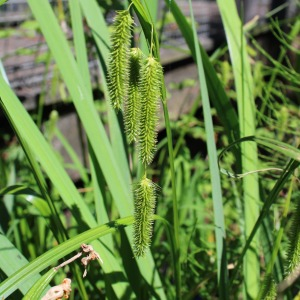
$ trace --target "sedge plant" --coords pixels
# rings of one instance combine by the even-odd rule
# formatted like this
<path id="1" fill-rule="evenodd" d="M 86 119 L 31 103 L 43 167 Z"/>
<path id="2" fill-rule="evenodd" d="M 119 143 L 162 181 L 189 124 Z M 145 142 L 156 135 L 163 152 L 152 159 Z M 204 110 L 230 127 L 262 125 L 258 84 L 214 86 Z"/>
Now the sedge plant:
<path id="1" fill-rule="evenodd" d="M 46 127 L 41 126 L 41 114 L 36 124 L 12 90 L 3 73 L 0 77 L 0 106 L 22 146 L 21 173 L 13 157 L 3 168 L 8 178 L 0 190 L 5 208 L 3 215 L 11 221 L 5 224 L 5 218 L 1 218 L 0 266 L 1 270 L 0 296 L 7 298 L 40 298 L 51 290 L 50 285 L 61 292 L 64 287 L 66 272 L 74 274 L 71 297 L 85 299 L 180 299 L 241 297 L 271 299 L 283 294 L 292 299 L 289 287 L 299 267 L 299 205 L 297 201 L 297 171 L 299 167 L 299 137 L 286 116 L 298 115 L 290 104 L 276 120 L 281 125 L 276 127 L 261 122 L 267 120 L 266 111 L 273 109 L 272 114 L 276 116 L 279 76 L 286 76 L 297 89 L 298 72 L 270 59 L 276 69 L 265 91 L 261 91 L 251 83 L 265 80 L 259 68 L 250 65 L 248 42 L 245 38 L 246 30 L 238 16 L 234 2 L 218 2 L 228 43 L 232 64 L 216 60 L 217 53 L 210 59 L 198 40 L 192 8 L 190 4 L 192 26 L 174 1 L 165 0 L 166 5 L 187 43 L 191 55 L 196 63 L 201 87 L 201 92 L 192 110 L 177 121 L 171 123 L 167 106 L 167 95 L 160 55 L 160 44 L 155 22 L 158 1 L 126 1 L 125 9 L 117 11 L 110 31 L 97 1 L 73 0 L 70 6 L 73 41 L 67 40 L 57 21 L 54 11 L 46 0 L 28 0 L 29 6 L 44 36 L 74 106 L 87 140 L 88 164 L 83 165 L 57 126 L 60 115 L 53 111 Z M 85 29 L 95 45 L 104 102 L 94 98 L 90 77 Z M 71 166 L 79 173 L 83 187 L 77 188 L 66 171 L 70 164 L 64 166 L 51 144 L 53 136 L 59 140 L 72 160 Z M 80 267 L 76 264 L 79 249 L 88 243 L 93 250 Z M 260 166 L 265 149 L 272 149 L 273 162 L 280 162 L 281 166 Z M 158 141 L 159 105 L 163 108 L 166 137 Z M 187 140 L 192 136 L 197 142 L 198 154 L 192 155 Z M 262 108 L 254 106 L 254 95 L 268 98 Z M 140 26 L 137 40 L 133 16 L 135 12 Z M 300 29 L 297 21 L 290 34 L 295 38 Z M 291 40 L 278 33 L 284 46 Z M 99 117 L 98 109 L 105 106 L 105 117 Z M 228 74 L 217 74 L 221 63 Z M 284 268 L 282 249 L 288 249 Z M 224 148 L 217 160 L 217 145 Z M 227 156 L 228 151 L 236 158 L 235 163 Z M 295 216 L 291 221 L 287 217 L 292 210 Z M 207 153 L 201 149 L 202 142 L 207 145 Z M 70 288 L 68 284 L 64 294 L 69 296 Z M 278 172 L 278 176 L 270 177 L 270 172 Z M 259 132 L 267 133 L 267 137 L 258 136 Z M 285 137 L 292 145 L 281 142 Z M 289 236 L 282 234 L 291 227 Z M 269 75 L 272 70 L 261 67 Z M 254 41 L 257 51 L 263 51 Z M 280 222 L 279 229 L 272 224 Z M 258 261 L 258 254 L 265 259 Z M 227 53 L 226 47 L 219 52 Z M 59 20 L 66 17 L 60 13 Z M 287 97 L 280 97 L 288 103 Z M 11 146 L 11 154 L 16 150 Z"/>

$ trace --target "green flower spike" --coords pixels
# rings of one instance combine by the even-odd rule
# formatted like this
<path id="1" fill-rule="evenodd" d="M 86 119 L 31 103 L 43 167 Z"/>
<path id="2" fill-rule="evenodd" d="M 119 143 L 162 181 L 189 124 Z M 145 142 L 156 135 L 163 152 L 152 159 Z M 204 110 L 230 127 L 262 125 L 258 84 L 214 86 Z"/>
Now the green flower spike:
<path id="1" fill-rule="evenodd" d="M 129 52 L 131 41 L 131 33 L 133 26 L 134 22 L 128 10 L 118 11 L 114 20 L 112 36 L 111 37 L 111 50 L 109 59 L 108 70 L 108 85 L 111 103 L 114 108 L 118 110 L 122 109 L 122 104 L 127 95 L 128 83 L 128 64 Z"/>
<path id="2" fill-rule="evenodd" d="M 289 246 L 287 254 L 287 266 L 286 271 L 287 275 L 293 273 L 300 264 L 300 230 L 299 232 L 300 224 L 300 202 L 298 202 L 296 206 L 296 209 L 293 216 L 291 227 L 291 236 L 289 244 Z"/>
<path id="3" fill-rule="evenodd" d="M 152 162 L 156 148 L 157 129 L 158 125 L 158 119 L 159 101 L 161 97 L 162 71 L 162 66 L 155 58 L 150 55 L 146 60 L 145 66 L 143 70 L 141 86 L 141 114 L 139 128 L 140 126 L 139 135 L 139 146 L 140 158 L 143 163 L 149 164 Z"/>
<path id="4" fill-rule="evenodd" d="M 141 181 L 140 181 L 136 190 L 135 191 L 135 202 L 134 215 L 135 219 L 134 226 L 134 234 L 133 232 L 134 240 L 134 245 L 133 249 L 135 257 L 142 257 L 145 253 L 151 242 L 152 230 L 153 216 L 155 207 L 157 186 L 149 179 L 145 175 Z"/>
<path id="5" fill-rule="evenodd" d="M 132 48 L 130 52 L 129 65 L 129 83 L 128 96 L 125 102 L 124 111 L 124 118 L 125 130 L 128 138 L 128 142 L 131 143 L 138 139 L 139 126 L 140 108 L 141 101 L 140 84 L 141 80 L 140 76 L 142 60 L 143 54 L 141 50 L 137 48 Z"/>

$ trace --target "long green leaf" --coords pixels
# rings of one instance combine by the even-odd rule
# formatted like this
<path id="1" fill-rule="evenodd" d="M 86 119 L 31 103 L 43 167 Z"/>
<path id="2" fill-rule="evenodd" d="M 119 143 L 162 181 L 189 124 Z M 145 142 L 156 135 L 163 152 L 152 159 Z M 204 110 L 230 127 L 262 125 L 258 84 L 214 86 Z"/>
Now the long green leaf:
<path id="1" fill-rule="evenodd" d="M 218 4 L 225 31 L 233 68 L 235 84 L 238 102 L 238 111 L 241 137 L 255 135 L 256 126 L 255 115 L 255 107 L 253 91 L 253 83 L 248 55 L 246 49 L 246 41 L 243 32 L 243 26 L 238 14 L 235 1 L 231 0 L 226 1 L 218 0 Z M 256 173 L 246 176 L 243 180 L 243 194 L 245 225 L 245 234 L 247 238 L 250 234 L 259 215 L 259 209 L 258 205 L 259 193 L 258 178 Z M 247 252 L 244 263 L 245 293 L 245 297 L 254 298 L 257 296 L 259 289 L 260 271 L 257 248 L 258 244 L 258 238 L 253 240 L 251 249 Z M 242 144 L 242 169 L 244 173 L 257 169 L 257 149 L 256 144 Z"/>
<path id="2" fill-rule="evenodd" d="M 77 62 L 80 73 L 82 74 L 83 80 L 85 80 L 85 84 L 90 92 L 90 99 L 92 102 L 92 87 L 90 75 L 89 70 L 89 66 L 87 49 L 85 41 L 83 23 L 80 2 L 79 0 L 75 0 L 70 2 L 70 8 L 73 31 L 75 49 Z M 105 181 L 102 174 L 94 154 L 94 153 L 89 145 L 89 159 L 92 179 L 92 183 L 94 198 L 95 207 L 97 219 L 97 223 L 99 224 L 110 221 L 105 207 L 103 194 L 105 194 Z M 113 245 L 111 236 L 107 236 L 102 239 L 111 250 L 113 247 Z"/>
<path id="3" fill-rule="evenodd" d="M 293 187 L 294 187 L 295 180 L 291 180 L 287 195 L 286 196 L 284 207 L 281 224 L 279 229 L 275 240 L 273 244 L 272 253 L 269 261 L 266 268 L 266 272 L 264 276 L 264 282 L 261 287 L 257 299 L 263 299 L 262 296 L 264 293 L 264 288 L 269 288 L 268 282 L 268 278 L 273 278 L 274 271 L 273 270 L 281 245 L 283 236 L 284 236 L 284 231 L 287 223 L 288 217 L 287 219 L 288 212 L 289 214 L 291 200 Z"/>
<path id="4" fill-rule="evenodd" d="M 35 282 L 35 283 L 28 292 L 23 299 L 23 300 L 40 299 L 43 292 L 48 286 L 50 282 L 57 272 L 57 270 L 53 268 L 51 268 L 48 272 L 43 275 L 40 279 Z"/>
<path id="5" fill-rule="evenodd" d="M 226 236 L 226 232 L 223 207 L 222 194 L 219 169 L 218 166 L 218 160 L 215 142 L 215 136 L 212 119 L 208 92 L 204 68 L 197 36 L 197 34 L 191 0 L 189 1 L 194 37 L 194 42 L 198 75 L 200 82 L 200 89 L 203 106 L 204 119 L 206 135 L 206 141 L 208 153 L 210 173 L 211 177 L 214 214 L 214 218 L 216 241 L 217 256 L 218 276 L 219 291 L 221 299 L 228 299 L 228 277 L 226 253 L 225 240 Z"/>
<path id="6" fill-rule="evenodd" d="M 92 85 L 89 70 L 89 66 L 87 48 L 86 46 L 84 32 L 82 16 L 79 0 L 69 1 L 70 8 L 73 36 L 75 51 L 76 56 L 76 60 L 87 90 L 90 94 L 89 100 L 92 100 Z"/>
<path id="7" fill-rule="evenodd" d="M 93 227 L 97 225 L 94 218 L 78 192 L 70 178 L 61 165 L 52 149 L 48 144 L 41 133 L 32 120 L 27 112 L 1 76 L 0 78 L 0 106 L 1 106 L 18 136 L 23 141 L 28 141 L 24 150 L 28 149 L 29 153 L 34 153 L 34 161 L 30 163 L 33 165 L 38 161 L 43 167 L 56 188 L 59 192 L 61 197 L 64 202 L 70 209 L 78 223 L 86 226 Z M 106 262 L 103 268 L 107 275 L 112 272 L 123 272 L 122 268 L 110 250 L 109 252 L 106 247 L 98 243 L 95 247 L 96 251 L 101 252 L 104 260 L 104 257 Z M 109 276 L 110 280 L 109 279 L 110 284 L 114 289 L 116 293 L 120 297 L 123 295 L 128 287 L 126 283 L 123 282 L 119 283 L 113 276 Z M 32 160 L 32 154 L 27 157 Z M 84 227 L 85 226 L 81 226 L 83 231 Z"/>

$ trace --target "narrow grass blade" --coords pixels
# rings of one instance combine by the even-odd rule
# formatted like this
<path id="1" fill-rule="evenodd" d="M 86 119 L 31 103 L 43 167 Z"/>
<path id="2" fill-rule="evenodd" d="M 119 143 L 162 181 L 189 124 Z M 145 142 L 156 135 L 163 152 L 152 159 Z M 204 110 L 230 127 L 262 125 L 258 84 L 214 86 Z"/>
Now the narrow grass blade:
<path id="1" fill-rule="evenodd" d="M 96 219 L 98 224 L 100 224 L 105 223 L 109 221 L 109 211 L 106 206 L 108 202 L 106 198 L 107 194 L 105 189 L 106 187 L 104 178 L 100 168 L 98 164 L 92 164 L 91 167 L 92 183 L 94 190 L 94 196 Z M 112 249 L 113 247 L 113 241 L 111 236 L 105 236 L 103 241 L 108 248 Z M 94 155 L 93 151 L 90 151 L 91 161 L 96 161 L 95 155 Z"/>
<path id="2" fill-rule="evenodd" d="M 56 127 L 54 131 L 54 133 L 58 139 L 61 143 L 64 148 L 71 159 L 73 163 L 75 170 L 78 171 L 80 177 L 82 181 L 86 184 L 88 183 L 88 178 L 87 171 L 83 166 L 77 155 L 72 147 L 67 140 L 63 135 L 60 130 Z"/>
<path id="3" fill-rule="evenodd" d="M 225 1 L 219 0 L 217 1 L 224 27 L 233 68 L 238 104 L 238 110 L 240 130 L 241 137 L 247 136 L 255 134 L 256 127 L 255 114 L 255 108 L 253 90 L 253 83 L 249 61 L 246 46 L 246 41 L 243 32 L 243 26 L 238 14 L 235 2 L 234 0 Z M 245 236 L 249 236 L 259 215 L 259 210 L 258 203 L 259 195 L 258 176 L 254 173 L 243 178 L 243 194 L 245 225 Z M 259 290 L 260 270 L 257 248 L 258 244 L 258 238 L 253 240 L 251 249 L 247 252 L 244 263 L 244 276 L 245 290 L 247 297 L 254 298 L 257 296 Z M 242 152 L 242 168 L 244 173 L 257 169 L 257 148 L 255 144 L 243 144 L 241 148 Z"/>
<path id="4" fill-rule="evenodd" d="M 41 197 L 37 192 L 29 187 L 21 185 L 11 185 L 13 186 L 9 186 L 0 190 L 0 197 L 1 197 L 7 194 L 16 195 L 25 194 L 34 196 L 38 196 Z"/>
<path id="5" fill-rule="evenodd" d="M 288 158 L 295 159 L 293 160 L 300 161 L 300 152 L 299 148 L 297 148 L 289 144 L 273 139 L 261 136 L 247 136 L 237 140 L 222 150 L 222 151 L 219 156 L 221 158 L 225 152 L 226 152 L 230 149 L 237 144 L 244 142 L 255 142 L 259 145 L 265 146 L 274 150 L 284 155 Z"/>
<path id="6" fill-rule="evenodd" d="M 151 16 L 149 10 L 147 11 L 144 7 L 140 1 L 134 0 L 133 0 L 134 8 L 137 15 L 148 45 L 148 48 L 153 42 L 153 55 L 160 61 L 159 45 L 156 30 L 154 29 L 152 24 L 154 24 Z"/>
<path id="7" fill-rule="evenodd" d="M 156 24 L 157 17 L 158 11 L 158 0 L 153 0 L 151 1 L 144 1 L 144 5 L 145 5 L 148 11 L 149 16 L 151 16 L 152 23 L 155 24 Z M 141 37 L 140 40 L 140 48 L 146 56 L 148 55 L 149 51 L 147 40 L 145 37 L 144 32 L 143 32 Z"/>
<path id="8" fill-rule="evenodd" d="M 87 47 L 85 41 L 81 8 L 79 0 L 70 1 L 70 7 L 75 48 L 78 67 L 82 76 L 88 91 L 90 91 L 90 101 L 92 101 L 92 87 L 90 75 L 89 70 L 89 64 L 88 60 Z M 101 224 L 109 221 L 109 219 L 106 208 L 104 204 L 105 185 L 105 181 L 102 173 L 100 169 L 93 151 L 89 144 L 89 158 L 91 173 L 91 177 L 94 199 L 96 215 L 96 220 L 98 224 Z M 113 243 L 111 235 L 103 237 L 102 241 L 109 249 L 113 249 Z"/>
<path id="9" fill-rule="evenodd" d="M 37 193 L 32 189 L 26 186 L 20 185 L 13 185 L 0 190 L 0 197 L 2 197 L 5 195 L 12 195 L 17 196 L 15 195 L 23 196 L 27 202 L 31 203 L 40 213 L 43 217 L 48 218 L 53 218 L 53 214 L 50 209 L 46 202 L 42 197 L 42 196 Z M 50 228 L 51 228 L 53 232 L 55 230 L 54 226 L 50 224 Z"/>
<path id="10" fill-rule="evenodd" d="M 214 218 L 216 242 L 217 257 L 218 277 L 218 281 L 220 297 L 222 299 L 229 299 L 228 290 L 228 276 L 226 254 L 226 248 L 225 244 L 226 232 L 224 217 L 220 176 L 218 165 L 218 160 L 215 142 L 215 136 L 211 114 L 211 111 L 207 86 L 204 68 L 199 45 L 191 0 L 189 0 L 191 18 L 194 37 L 194 43 L 198 75 L 200 82 L 200 89 L 203 107 L 204 119 L 206 135 L 206 141 L 208 153 L 209 164 L 211 179 L 214 214 Z"/>
<path id="11" fill-rule="evenodd" d="M 40 279 L 35 282 L 35 283 L 24 297 L 23 300 L 40 299 L 41 299 L 42 294 L 45 289 L 50 288 L 49 285 L 50 282 L 57 272 L 56 269 L 52 268 L 48 271 L 48 272 L 43 275 Z"/>

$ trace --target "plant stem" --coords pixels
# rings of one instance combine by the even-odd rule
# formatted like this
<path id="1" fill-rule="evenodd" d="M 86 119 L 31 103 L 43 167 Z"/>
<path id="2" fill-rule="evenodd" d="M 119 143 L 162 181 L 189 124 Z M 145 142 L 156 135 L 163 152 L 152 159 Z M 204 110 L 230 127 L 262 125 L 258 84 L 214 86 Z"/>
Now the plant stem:
<path id="1" fill-rule="evenodd" d="M 170 126 L 170 122 L 168 110 L 166 101 L 165 92 L 165 87 L 163 84 L 163 97 L 162 101 L 166 130 L 168 146 L 171 174 L 172 191 L 173 215 L 174 244 L 173 254 L 174 264 L 175 281 L 176 287 L 176 299 L 181 299 L 181 275 L 180 258 L 179 235 L 179 220 L 177 202 L 176 187 L 175 176 L 174 157 L 172 139 L 172 135 Z"/>

